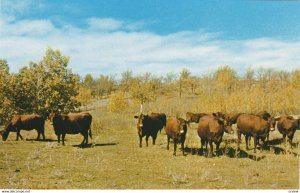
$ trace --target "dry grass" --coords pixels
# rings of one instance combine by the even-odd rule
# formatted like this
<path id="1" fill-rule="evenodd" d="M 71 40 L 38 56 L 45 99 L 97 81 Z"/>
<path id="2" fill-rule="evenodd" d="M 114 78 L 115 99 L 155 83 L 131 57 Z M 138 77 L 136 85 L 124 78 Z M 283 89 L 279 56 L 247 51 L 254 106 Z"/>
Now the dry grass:
<path id="1" fill-rule="evenodd" d="M 299 152 L 300 132 L 297 130 L 294 141 L 297 147 L 291 150 L 279 142 L 280 135 L 276 131 L 271 134 L 272 146 L 267 150 L 254 154 L 253 150 L 247 151 L 242 151 L 241 158 L 233 157 L 236 146 L 234 142 L 236 136 L 225 135 L 221 147 L 223 155 L 210 158 L 198 154 L 200 143 L 193 124 L 189 129 L 186 144 L 187 155 L 183 157 L 179 151 L 177 157 L 173 157 L 172 150 L 166 151 L 166 137 L 164 132 L 158 135 L 157 143 L 154 147 L 151 143 L 147 148 L 143 140 L 143 147 L 139 149 L 137 132 L 135 127 L 136 121 L 133 117 L 133 113 L 128 111 L 122 114 L 108 113 L 105 108 L 98 108 L 91 112 L 93 116 L 93 146 L 81 149 L 76 146 L 82 141 L 82 135 L 66 135 L 66 146 L 58 145 L 53 130 L 47 122 L 46 133 L 47 142 L 31 140 L 25 141 L 15 141 L 15 133 L 11 133 L 7 141 L 0 143 L 1 147 L 0 154 L 0 188 L 41 189 L 299 189 Z M 22 131 L 23 138 L 34 139 L 37 135 L 35 131 Z M 240 149 L 245 150 L 244 141 Z M 186 108 L 183 103 L 182 108 Z"/>

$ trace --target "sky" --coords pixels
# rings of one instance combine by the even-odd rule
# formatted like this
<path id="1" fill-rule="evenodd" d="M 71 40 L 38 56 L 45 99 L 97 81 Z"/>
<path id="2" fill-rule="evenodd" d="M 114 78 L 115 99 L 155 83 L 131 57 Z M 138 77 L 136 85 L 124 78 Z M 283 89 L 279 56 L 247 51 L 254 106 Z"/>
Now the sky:
<path id="1" fill-rule="evenodd" d="M 300 1 L 284 1 L 224 0 L 220 1 L 210 0 L 118 0 L 34 0 L 0 0 L 0 58 L 8 60 L 11 72 L 16 72 L 31 61 L 37 62 L 41 60 L 47 48 L 58 49 L 64 54 L 71 57 L 69 65 L 73 72 L 83 76 L 88 73 L 98 77 L 100 74 L 117 75 L 127 70 L 131 70 L 136 74 L 142 74 L 148 72 L 158 75 L 162 75 L 171 72 L 179 73 L 183 68 L 189 69 L 195 76 L 209 73 L 223 65 L 229 65 L 240 74 L 244 73 L 247 68 L 257 69 L 262 67 L 290 71 L 300 67 Z"/>

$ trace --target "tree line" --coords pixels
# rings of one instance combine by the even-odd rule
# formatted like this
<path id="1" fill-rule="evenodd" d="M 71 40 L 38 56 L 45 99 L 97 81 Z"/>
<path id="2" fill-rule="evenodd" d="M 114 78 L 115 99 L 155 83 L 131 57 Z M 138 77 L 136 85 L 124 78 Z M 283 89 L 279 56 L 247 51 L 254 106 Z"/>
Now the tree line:
<path id="1" fill-rule="evenodd" d="M 227 65 L 220 66 L 216 71 L 200 76 L 195 75 L 188 69 L 183 68 L 180 73 L 170 72 L 164 75 L 158 76 L 148 72 L 140 75 L 133 75 L 133 71 L 129 70 L 122 72 L 119 79 L 112 75 L 101 75 L 97 77 L 87 74 L 83 77 L 73 73 L 68 66 L 71 57 L 63 55 L 59 50 L 55 50 L 48 48 L 43 58 L 38 63 L 30 62 L 28 66 L 23 67 L 16 73 L 9 73 L 9 63 L 4 59 L 0 59 L 0 124 L 2 124 L 10 118 L 12 114 L 24 114 L 35 113 L 47 116 L 50 112 L 61 113 L 66 113 L 80 111 L 80 106 L 85 106 L 92 100 L 97 100 L 105 98 L 109 98 L 108 110 L 113 111 L 121 111 L 129 107 L 130 102 L 134 102 L 134 104 L 141 104 L 156 101 L 158 97 L 164 96 L 166 101 L 168 97 L 179 97 L 179 100 L 186 100 L 185 96 L 194 96 L 198 98 L 199 103 L 195 104 L 193 109 L 209 112 L 220 111 L 226 112 L 235 111 L 251 112 L 263 109 L 275 114 L 293 114 L 300 112 L 300 68 L 290 72 L 278 70 L 261 68 L 256 70 L 248 68 L 242 77 L 233 69 Z"/>

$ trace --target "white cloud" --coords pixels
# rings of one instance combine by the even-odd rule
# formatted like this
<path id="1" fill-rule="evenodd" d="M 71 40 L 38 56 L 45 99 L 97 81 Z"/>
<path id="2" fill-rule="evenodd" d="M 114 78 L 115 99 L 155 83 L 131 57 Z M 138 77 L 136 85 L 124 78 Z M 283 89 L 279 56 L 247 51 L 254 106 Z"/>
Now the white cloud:
<path id="1" fill-rule="evenodd" d="M 79 28 L 68 24 L 61 28 L 57 28 L 50 20 L 21 20 L 15 21 L 1 18 L 0 43 L 0 58 L 4 58 L 8 60 L 12 71 L 16 71 L 22 66 L 26 65 L 31 60 L 38 62 L 44 54 L 47 47 L 49 46 L 55 49 L 60 49 L 63 54 L 71 56 L 70 66 L 74 72 L 83 75 L 87 73 L 91 73 L 95 75 L 102 74 L 119 74 L 127 69 L 131 69 L 136 73 L 143 73 L 147 71 L 160 75 L 171 71 L 178 72 L 184 67 L 188 68 L 196 74 L 208 72 L 216 68 L 220 65 L 227 64 L 238 70 L 242 70 L 250 65 L 254 68 L 265 67 L 270 67 L 278 69 L 291 70 L 300 67 L 300 40 L 291 42 L 287 41 L 270 39 L 270 38 L 246 40 L 221 40 L 218 33 L 209 33 L 202 31 L 186 31 L 174 33 L 166 35 L 160 35 L 153 33 L 140 30 L 130 30 L 130 27 L 139 22 L 129 22 L 119 21 L 112 18 L 92 18 L 88 20 L 89 29 Z M 139 28 L 143 26 L 141 22 Z"/>
<path id="2" fill-rule="evenodd" d="M 107 31 L 120 29 L 122 27 L 123 23 L 120 21 L 110 18 L 91 18 L 87 20 L 87 21 L 89 25 L 90 29 L 97 30 L 103 30 Z"/>

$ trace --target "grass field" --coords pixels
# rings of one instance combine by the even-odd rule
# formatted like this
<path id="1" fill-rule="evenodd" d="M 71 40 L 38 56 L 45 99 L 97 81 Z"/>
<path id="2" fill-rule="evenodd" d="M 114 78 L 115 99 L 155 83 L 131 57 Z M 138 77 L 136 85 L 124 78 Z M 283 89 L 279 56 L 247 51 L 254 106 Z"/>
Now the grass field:
<path id="1" fill-rule="evenodd" d="M 82 135 L 66 135 L 66 146 L 58 145 L 52 128 L 47 121 L 46 126 L 46 142 L 33 140 L 37 135 L 36 131 L 21 131 L 22 136 L 28 139 L 23 141 L 15 141 L 16 133 L 11 133 L 7 141 L 1 141 L 0 159 L 0 188 L 19 189 L 299 189 L 299 151 L 300 132 L 297 131 L 293 141 L 296 147 L 292 150 L 280 143 L 281 135 L 276 131 L 270 134 L 271 146 L 262 152 L 253 153 L 253 141 L 250 151 L 241 151 L 241 158 L 234 157 L 236 146 L 236 135 L 225 135 L 221 147 L 223 154 L 218 157 L 208 158 L 198 153 L 200 142 L 193 125 L 188 130 L 186 145 L 186 156 L 182 156 L 179 150 L 176 157 L 172 155 L 173 143 L 169 151 L 166 150 L 166 136 L 164 132 L 158 135 L 157 144 L 146 147 L 143 139 L 143 147 L 139 148 L 138 137 L 136 127 L 136 121 L 133 117 L 133 113 L 128 112 L 121 114 L 107 112 L 105 108 L 97 108 L 90 112 L 93 116 L 93 145 L 85 148 L 80 148 L 76 146 L 82 142 Z M 245 144 L 244 139 L 240 149 L 245 150 Z"/>

